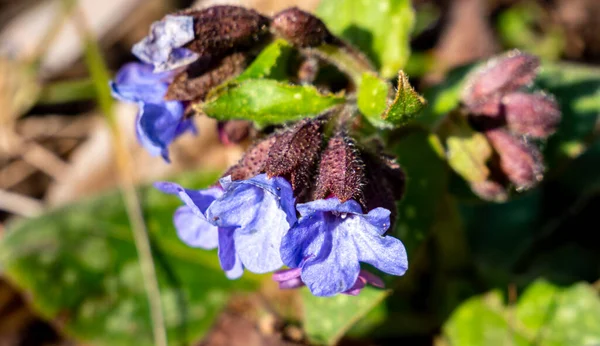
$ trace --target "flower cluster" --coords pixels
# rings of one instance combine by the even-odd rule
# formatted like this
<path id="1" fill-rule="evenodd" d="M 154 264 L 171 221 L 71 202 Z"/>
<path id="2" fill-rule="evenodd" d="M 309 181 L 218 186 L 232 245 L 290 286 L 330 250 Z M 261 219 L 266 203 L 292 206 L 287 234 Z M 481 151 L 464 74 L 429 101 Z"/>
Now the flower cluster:
<path id="1" fill-rule="evenodd" d="M 187 190 L 173 183 L 157 183 L 156 187 L 166 193 L 178 195 L 185 204 L 175 212 L 174 221 L 180 238 L 189 245 L 206 249 L 217 248 L 221 266 L 229 278 L 239 277 L 244 269 L 257 273 L 273 272 L 285 265 L 290 269 L 276 271 L 273 277 L 283 289 L 306 285 L 316 296 L 331 296 L 339 293 L 356 294 L 368 283 L 378 287 L 383 287 L 383 280 L 361 268 L 361 263 L 366 263 L 390 275 L 403 275 L 408 267 L 406 252 L 401 241 L 385 233 L 394 221 L 391 217 L 394 204 L 381 207 L 386 199 L 380 197 L 379 192 L 385 192 L 388 196 L 401 195 L 405 178 L 399 166 L 388 159 L 363 148 L 359 149 L 348 136 L 339 131 L 327 140 L 324 134 L 325 123 L 336 117 L 330 115 L 319 119 L 301 121 L 291 127 L 283 129 L 259 141 L 249 149 L 239 162 L 228 170 L 217 186 L 198 191 Z"/>
<path id="2" fill-rule="evenodd" d="M 542 92 L 529 93 L 525 90 L 535 79 L 539 65 L 537 57 L 518 52 L 511 52 L 492 60 L 471 75 L 462 95 L 462 102 L 470 123 L 474 129 L 483 133 L 496 153 L 490 165 L 491 177 L 487 180 L 471 184 L 474 192 L 484 199 L 499 201 L 506 200 L 510 185 L 519 190 L 529 189 L 534 186 L 542 179 L 544 170 L 543 157 L 533 140 L 546 138 L 555 132 L 561 119 L 560 109 L 554 98 Z"/>
<path id="3" fill-rule="evenodd" d="M 190 190 L 171 182 L 160 182 L 155 185 L 161 192 L 178 196 L 184 203 L 174 214 L 174 222 L 179 238 L 190 246 L 209 250 L 216 248 L 221 267 L 231 280 L 240 277 L 245 270 L 255 273 L 275 272 L 273 278 L 283 289 L 306 285 L 316 296 L 330 296 L 341 293 L 356 295 L 367 284 L 383 288 L 384 282 L 361 266 L 362 262 L 390 275 L 403 275 L 408 267 L 406 251 L 401 241 L 386 233 L 392 226 L 396 213 L 396 201 L 403 197 L 404 175 L 399 165 L 376 145 L 358 144 L 352 134 L 352 107 L 344 106 L 287 126 L 253 131 L 251 123 L 241 120 L 219 123 L 219 136 L 224 143 L 238 142 L 251 134 L 260 138 L 247 151 L 240 161 L 226 172 L 215 186 L 201 190 Z M 201 10 L 188 10 L 170 15 L 152 25 L 149 35 L 133 47 L 133 52 L 143 63 L 130 63 L 121 69 L 111 84 L 113 94 L 118 99 L 138 103 L 137 134 L 142 145 L 152 154 L 160 154 L 168 161 L 168 147 L 181 133 L 196 131 L 189 115 L 194 112 L 192 105 L 205 99 L 210 90 L 242 73 L 260 49 L 274 37 L 281 37 L 299 50 L 325 44 L 345 45 L 332 35 L 319 19 L 295 8 L 287 9 L 268 19 L 254 11 L 234 6 L 215 6 Z"/>

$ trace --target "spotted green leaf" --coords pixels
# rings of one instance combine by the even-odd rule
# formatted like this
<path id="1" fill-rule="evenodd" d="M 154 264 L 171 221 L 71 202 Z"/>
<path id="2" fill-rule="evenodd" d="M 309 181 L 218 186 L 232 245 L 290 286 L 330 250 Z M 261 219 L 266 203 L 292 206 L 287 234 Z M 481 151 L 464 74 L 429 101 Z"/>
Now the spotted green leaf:
<path id="1" fill-rule="evenodd" d="M 211 93 L 206 102 L 198 106 L 202 112 L 219 120 L 242 119 L 253 121 L 260 125 L 281 123 L 298 120 L 303 118 L 316 116 L 334 106 L 345 102 L 345 97 L 340 94 L 322 94 L 315 87 L 295 85 L 268 79 L 248 79 L 238 82 L 234 82 Z"/>
<path id="2" fill-rule="evenodd" d="M 500 292 L 496 291 L 469 299 L 456 309 L 443 328 L 445 338 L 453 345 L 531 345 L 548 346 L 571 345 L 595 345 L 600 343 L 600 301 L 597 291 L 589 284 L 581 283 L 568 287 L 562 288 L 543 280 L 538 280 L 525 290 L 514 308 L 506 305 Z"/>
<path id="3" fill-rule="evenodd" d="M 117 346 L 128 345 L 149 346 L 153 344 L 148 305 L 136 251 L 121 195 L 115 192 L 61 208 L 35 219 L 24 220 L 8 227 L 0 243 L 0 263 L 5 277 L 26 294 L 32 307 L 44 318 L 57 321 L 67 334 L 84 344 Z M 228 280 L 220 268 L 216 252 L 191 248 L 185 245 L 177 238 L 172 221 L 173 213 L 181 203 L 176 197 L 165 195 L 150 187 L 139 189 L 146 222 L 152 245 L 169 339 L 174 345 L 195 344 L 205 335 L 233 291 L 255 289 L 259 284 L 259 278 L 247 273 L 239 280 Z M 183 181 L 190 187 L 203 187 L 214 182 L 218 175 L 197 173 Z"/>
<path id="4" fill-rule="evenodd" d="M 404 72 L 400 70 L 398 78 L 398 84 L 394 100 L 391 102 L 386 111 L 382 116 L 384 120 L 397 126 L 405 124 L 412 119 L 425 107 L 426 103 L 425 99 L 415 91 L 409 82 L 408 78 Z"/>
<path id="5" fill-rule="evenodd" d="M 350 296 L 342 294 L 326 298 L 313 296 L 308 289 L 304 288 L 302 292 L 302 300 L 304 312 L 304 328 L 310 340 L 316 344 L 320 344 L 333 345 L 356 323 L 368 313 L 377 306 L 389 295 L 389 291 L 369 287 L 365 287 L 358 296 Z"/>
<path id="6" fill-rule="evenodd" d="M 287 74 L 287 67 L 292 49 L 289 43 L 282 39 L 277 39 L 263 50 L 243 73 L 236 78 L 237 81 L 241 81 L 249 79 L 262 78 L 267 78 L 279 80 L 284 80 Z"/>
<path id="7" fill-rule="evenodd" d="M 409 0 L 380 0 L 376 1 L 356 0 L 322 0 L 317 10 L 317 14 L 334 34 L 343 37 L 368 55 L 377 66 L 383 78 L 392 78 L 406 63 L 410 54 L 409 40 L 415 21 L 415 13 Z"/>
<path id="8" fill-rule="evenodd" d="M 381 128 L 387 128 L 392 126 L 381 118 L 387 108 L 388 98 L 390 86 L 388 82 L 371 73 L 364 73 L 360 84 L 357 96 L 357 105 L 361 113 L 375 126 Z"/>

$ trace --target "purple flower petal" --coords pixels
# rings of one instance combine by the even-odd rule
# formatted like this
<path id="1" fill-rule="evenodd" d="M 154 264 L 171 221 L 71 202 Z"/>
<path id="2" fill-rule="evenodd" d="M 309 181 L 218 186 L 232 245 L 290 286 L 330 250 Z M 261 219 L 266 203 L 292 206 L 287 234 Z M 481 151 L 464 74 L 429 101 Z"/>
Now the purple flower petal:
<path id="1" fill-rule="evenodd" d="M 173 219 L 179 238 L 189 246 L 210 250 L 216 248 L 218 244 L 218 237 L 219 233 L 217 228 L 204 219 L 200 218 L 187 206 L 180 206 L 175 213 Z"/>
<path id="2" fill-rule="evenodd" d="M 293 279 L 299 278 L 301 273 L 301 268 L 290 268 L 292 269 L 287 269 L 279 270 L 273 273 L 272 277 L 274 281 L 282 282 L 285 281 Z"/>
<path id="3" fill-rule="evenodd" d="M 221 188 L 215 187 L 199 190 L 186 189 L 176 183 L 168 182 L 155 182 L 154 187 L 164 193 L 176 195 L 190 208 L 195 215 L 202 219 L 206 219 L 204 214 L 210 205 L 212 203 L 223 194 L 223 190 Z"/>
<path id="4" fill-rule="evenodd" d="M 189 16 L 179 16 L 167 15 L 163 20 L 153 23 L 149 34 L 139 42 L 135 44 L 132 50 L 133 54 L 146 63 L 153 64 L 155 72 L 169 71 L 189 64 L 198 59 L 198 55 L 182 47 L 187 43 L 192 41 L 195 36 L 193 18 Z"/>
<path id="5" fill-rule="evenodd" d="M 302 280 L 314 295 L 319 296 L 331 296 L 349 290 L 356 282 L 360 269 L 359 263 L 356 252 L 352 245 L 354 245 L 346 239 L 350 236 L 347 229 L 341 228 L 337 228 L 335 232 L 327 232 L 321 252 L 317 257 L 307 259 L 303 267 L 301 276 Z"/>
<path id="6" fill-rule="evenodd" d="M 359 277 L 367 283 L 373 286 L 380 288 L 385 288 L 385 284 L 381 278 L 380 277 L 365 270 L 361 270 L 359 274 Z"/>
<path id="7" fill-rule="evenodd" d="M 235 227 L 234 238 L 236 251 L 241 260 L 244 267 L 255 273 L 264 273 L 272 271 L 282 266 L 279 250 L 282 236 L 296 220 L 293 193 L 290 185 L 285 179 L 278 177 L 268 179 L 264 173 L 251 179 L 230 182 L 230 178 L 220 180 L 226 192 L 209 207 L 206 213 L 209 221 L 220 228 L 229 227 Z"/>
<path id="8" fill-rule="evenodd" d="M 218 254 L 219 258 L 222 268 L 226 271 L 230 270 L 234 267 L 236 260 L 236 251 L 233 236 L 235 229 L 233 228 L 219 228 L 218 241 L 219 247 Z"/>
<path id="9" fill-rule="evenodd" d="M 408 268 L 408 264 L 406 251 L 401 241 L 391 236 L 381 236 L 377 227 L 369 223 L 363 218 L 356 217 L 344 223 L 340 227 L 348 230 L 349 237 L 354 242 L 355 250 L 357 253 L 358 260 L 372 265 L 380 270 L 393 275 L 403 275 Z"/>

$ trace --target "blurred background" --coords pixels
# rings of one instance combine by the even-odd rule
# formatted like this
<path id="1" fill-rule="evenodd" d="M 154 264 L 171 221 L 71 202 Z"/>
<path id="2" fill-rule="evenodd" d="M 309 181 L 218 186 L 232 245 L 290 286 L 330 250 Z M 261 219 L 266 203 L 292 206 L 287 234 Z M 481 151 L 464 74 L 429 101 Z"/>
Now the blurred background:
<path id="1" fill-rule="evenodd" d="M 102 114 L 102 101 L 95 88 L 94 49 L 99 49 L 111 74 L 133 58 L 129 47 L 147 34 L 150 24 L 170 12 L 187 7 L 227 3 L 247 6 L 269 15 L 292 5 L 313 12 L 320 0 L 245 0 L 231 1 L 137 0 L 0 0 L 0 238 L 8 222 L 40 215 L 46 211 L 116 187 L 118 183 L 110 130 Z M 494 55 L 508 49 L 518 48 L 540 56 L 546 61 L 566 61 L 599 66 L 600 62 L 600 0 L 413 0 L 417 19 L 411 42 L 413 52 L 405 70 L 420 91 L 444 80 L 446 73 L 454 67 Z M 519 238 L 520 227 L 538 230 L 527 256 L 520 258 L 516 270 L 545 272 L 547 266 L 555 266 L 549 258 L 562 257 L 557 280 L 566 283 L 582 280 L 593 282 L 600 277 L 600 252 L 595 233 L 599 231 L 597 215 L 600 205 L 598 144 L 596 154 L 575 173 L 567 170 L 573 180 L 582 179 L 583 189 L 575 193 L 553 183 L 552 177 L 565 172 L 552 171 L 542 193 L 537 207 L 544 209 L 533 222 L 495 231 L 513 230 L 509 237 Z M 149 183 L 183 171 L 204 169 L 221 171 L 238 160 L 244 147 L 219 143 L 215 122 L 205 117 L 196 117 L 201 136 L 185 135 L 171 147 L 172 165 L 165 164 L 160 157 L 151 157 L 136 143 L 133 127 L 137 106 L 118 103 L 114 107 L 117 122 L 131 155 L 135 182 Z M 30 298 L 0 277 L 0 345 L 72 345 L 79 344 L 61 333 L 61 316 L 50 322 L 39 317 L 27 304 Z M 240 307 L 230 307 L 204 343 L 208 345 L 273 345 L 300 342 L 292 333 L 302 333 L 291 328 L 286 338 L 268 336 L 263 320 L 249 322 L 245 314 L 231 313 Z M 413 310 L 417 312 L 412 323 L 421 325 L 403 339 L 408 344 L 432 344 L 440 330 L 439 320 L 426 317 L 436 303 L 429 291 L 414 295 Z M 507 239 L 496 234 L 467 237 L 472 256 L 467 261 L 491 263 L 513 249 Z M 423 274 L 416 281 L 424 287 L 436 287 L 436 277 Z M 476 292 L 489 284 L 468 280 L 451 289 L 468 285 Z M 471 277 L 472 265 L 458 265 L 456 276 Z M 600 126 L 597 122 L 589 133 L 585 143 L 596 143 Z M 512 211 L 526 212 L 531 205 L 521 199 L 521 205 L 509 205 Z M 567 149 L 574 157 L 584 153 L 584 147 L 575 144 Z M 497 241 L 509 243 L 495 249 L 492 255 L 486 246 Z M 464 224 L 465 230 L 482 221 L 472 218 Z M 496 275 L 495 268 L 486 266 L 489 276 Z M 246 337 L 230 335 L 233 328 Z"/>

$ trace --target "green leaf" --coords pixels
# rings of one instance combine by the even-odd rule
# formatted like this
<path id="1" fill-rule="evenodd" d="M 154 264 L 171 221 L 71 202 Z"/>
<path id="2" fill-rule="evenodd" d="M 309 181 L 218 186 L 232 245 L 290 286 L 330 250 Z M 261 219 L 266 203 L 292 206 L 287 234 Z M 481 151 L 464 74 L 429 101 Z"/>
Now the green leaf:
<path id="1" fill-rule="evenodd" d="M 137 255 L 121 195 L 115 192 L 59 209 L 35 219 L 25 220 L 9 227 L 0 243 L 0 262 L 6 277 L 26 294 L 31 305 L 46 319 L 59 320 L 66 333 L 81 342 L 93 345 L 152 345 L 152 335 L 148 307 Z M 216 252 L 190 248 L 178 239 L 172 222 L 173 212 L 181 203 L 176 197 L 166 195 L 151 187 L 141 188 L 142 205 L 153 249 L 169 340 L 175 345 L 196 343 L 204 336 L 233 291 L 255 289 L 259 284 L 259 277 L 246 273 L 240 280 L 228 280 L 220 268 Z M 214 182 L 218 174 L 196 174 L 181 182 L 191 188 L 204 187 Z"/>
<path id="2" fill-rule="evenodd" d="M 435 136 L 422 132 L 414 132 L 403 137 L 394 147 L 393 152 L 397 155 L 397 160 L 405 172 L 406 176 L 406 192 L 399 206 L 396 227 L 393 234 L 403 242 L 407 250 L 410 259 L 412 255 L 425 239 L 431 230 L 439 214 L 438 209 L 443 200 L 447 187 L 447 166 L 438 153 L 440 148 Z"/>
<path id="3" fill-rule="evenodd" d="M 554 95 L 557 99 L 561 108 L 562 119 L 557 133 L 549 139 L 548 147 L 545 151 L 546 160 L 551 167 L 555 162 L 564 158 L 573 158 L 579 156 L 587 147 L 592 138 L 596 123 L 600 116 L 600 68 L 590 67 L 582 65 L 563 63 L 544 64 L 536 80 L 536 85 Z"/>
<path id="4" fill-rule="evenodd" d="M 397 126 L 405 124 L 411 120 L 425 107 L 426 103 L 425 99 L 416 92 L 409 83 L 408 78 L 403 71 L 400 71 L 398 78 L 398 88 L 394 99 L 385 112 L 382 117 L 386 121 L 392 123 Z"/>
<path id="5" fill-rule="evenodd" d="M 369 287 L 365 287 L 358 296 L 351 296 L 340 294 L 333 297 L 316 297 L 312 295 L 308 289 L 304 288 L 302 292 L 302 299 L 304 314 L 304 328 L 311 342 L 319 344 L 333 345 L 356 323 L 368 313 L 377 306 L 389 295 L 389 291 Z"/>
<path id="6" fill-rule="evenodd" d="M 388 82 L 371 73 L 364 73 L 358 90 L 357 99 L 357 104 L 360 111 L 374 126 L 381 128 L 387 128 L 391 125 L 381 118 L 387 108 L 388 97 L 390 86 Z"/>
<path id="7" fill-rule="evenodd" d="M 217 90 L 210 95 L 205 103 L 199 105 L 201 111 L 210 116 L 219 120 L 242 119 L 253 121 L 260 125 L 288 122 L 308 117 L 315 117 L 328 109 L 345 101 L 345 97 L 340 94 L 322 94 L 314 86 L 306 86 L 292 85 L 274 80 L 260 79 L 249 79 L 239 82 L 235 82 Z"/>
<path id="8" fill-rule="evenodd" d="M 526 345 L 552 346 L 565 345 L 592 345 L 600 343 L 600 300 L 596 291 L 589 284 L 580 283 L 564 289 L 542 280 L 538 280 L 528 287 L 519 300 L 516 307 L 508 307 L 504 305 L 502 296 L 497 290 L 482 296 L 472 298 L 463 303 L 454 313 L 443 328 L 445 336 L 452 345 Z"/>
<path id="9" fill-rule="evenodd" d="M 277 39 L 263 50 L 246 70 L 236 78 L 237 82 L 249 79 L 253 79 L 266 78 L 278 80 L 284 80 L 287 76 L 287 69 L 290 55 L 292 51 L 291 45 L 282 39 Z"/>
<path id="10" fill-rule="evenodd" d="M 415 21 L 415 13 L 409 0 L 385 0 L 375 1 L 337 0 L 322 0 L 317 10 L 317 14 L 326 24 L 333 33 L 344 38 L 353 44 L 370 57 L 378 67 L 381 74 L 384 78 L 392 78 L 406 63 L 410 54 L 409 40 Z"/>
<path id="11" fill-rule="evenodd" d="M 481 182 L 486 180 L 490 173 L 486 163 L 492 154 L 492 149 L 484 135 L 473 130 L 468 123 L 465 117 L 461 114 L 451 113 L 442 125 L 438 132 L 445 142 L 446 146 L 446 156 L 448 164 L 460 175 L 466 180 L 470 182 Z"/>

